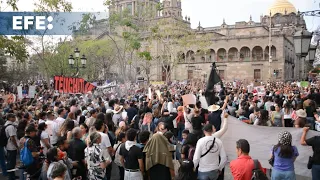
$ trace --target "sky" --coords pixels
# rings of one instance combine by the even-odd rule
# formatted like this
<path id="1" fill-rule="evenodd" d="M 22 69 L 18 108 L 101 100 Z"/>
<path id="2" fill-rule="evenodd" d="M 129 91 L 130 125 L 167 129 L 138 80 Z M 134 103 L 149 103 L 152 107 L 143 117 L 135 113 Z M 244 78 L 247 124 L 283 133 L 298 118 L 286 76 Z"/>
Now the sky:
<path id="1" fill-rule="evenodd" d="M 233 24 L 239 21 L 249 21 L 250 15 L 251 15 L 254 21 L 259 22 L 260 20 L 260 16 L 268 14 L 268 10 L 276 0 L 182 0 L 182 7 L 183 17 L 187 16 L 190 17 L 193 29 L 197 27 L 200 21 L 202 27 L 207 27 L 220 26 L 225 18 L 226 24 Z M 107 11 L 107 8 L 103 4 L 103 0 L 67 0 L 72 2 L 73 7 L 73 11 L 80 11 L 84 12 L 91 11 L 96 12 Z M 320 9 L 320 0 L 289 0 L 296 8 L 297 10 L 304 11 L 308 11 L 313 10 Z M 307 23 L 307 27 L 309 31 L 314 31 L 320 24 L 320 17 L 304 17 Z M 18 5 L 19 11 L 32 11 L 34 8 L 33 4 L 35 0 L 19 0 Z M 10 8 L 6 8 L 5 11 L 11 10 Z"/>

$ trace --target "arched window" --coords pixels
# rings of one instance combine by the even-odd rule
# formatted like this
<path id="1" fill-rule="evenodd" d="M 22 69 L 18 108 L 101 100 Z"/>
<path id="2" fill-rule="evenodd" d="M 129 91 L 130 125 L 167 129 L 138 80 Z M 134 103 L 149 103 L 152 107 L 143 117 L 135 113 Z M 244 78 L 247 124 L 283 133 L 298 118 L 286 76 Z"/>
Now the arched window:
<path id="1" fill-rule="evenodd" d="M 271 48 L 271 54 L 272 58 L 274 58 L 275 60 L 276 56 L 276 48 L 277 47 L 273 46 Z"/>
<path id="2" fill-rule="evenodd" d="M 240 50 L 240 59 L 244 61 L 250 61 L 250 49 L 249 48 L 245 46 L 246 47 L 242 47 Z"/>
<path id="3" fill-rule="evenodd" d="M 275 59 L 276 57 L 276 50 L 275 46 L 272 46 L 271 49 L 271 53 L 272 59 Z M 269 60 L 269 47 L 268 45 L 265 49 L 264 56 L 265 56 L 265 60 Z"/>
<path id="4" fill-rule="evenodd" d="M 217 60 L 220 61 L 224 61 L 226 58 L 226 50 L 224 48 L 220 48 L 217 53 L 218 57 L 217 55 Z"/>
<path id="5" fill-rule="evenodd" d="M 196 61 L 201 62 L 205 62 L 205 54 L 203 50 L 197 50 L 196 57 Z"/>
<path id="6" fill-rule="evenodd" d="M 238 49 L 234 47 L 233 47 L 229 49 L 228 53 L 228 57 L 229 61 L 237 60 L 238 58 Z"/>
<path id="7" fill-rule="evenodd" d="M 216 54 L 214 50 L 213 49 L 209 49 L 207 52 L 207 56 L 205 57 L 207 57 L 207 61 L 216 61 Z"/>
<path id="8" fill-rule="evenodd" d="M 194 55 L 195 53 L 191 50 L 190 49 L 187 53 L 186 58 L 187 58 L 187 62 L 195 62 L 195 58 Z"/>
<path id="9" fill-rule="evenodd" d="M 185 62 L 185 54 L 183 52 L 179 52 L 177 55 L 178 58 L 178 62 L 183 63 Z"/>
<path id="10" fill-rule="evenodd" d="M 263 51 L 262 47 L 258 46 L 255 46 L 252 51 L 252 57 L 254 61 L 261 61 L 263 58 Z"/>

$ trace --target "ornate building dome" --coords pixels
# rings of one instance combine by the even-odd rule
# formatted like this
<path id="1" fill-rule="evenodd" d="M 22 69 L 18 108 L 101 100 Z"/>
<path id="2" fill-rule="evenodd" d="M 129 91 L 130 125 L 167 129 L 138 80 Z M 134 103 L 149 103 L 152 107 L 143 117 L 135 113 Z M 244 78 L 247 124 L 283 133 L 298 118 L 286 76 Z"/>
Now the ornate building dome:
<path id="1" fill-rule="evenodd" d="M 286 14 L 295 13 L 297 12 L 295 7 L 294 7 L 292 3 L 291 3 L 287 0 L 276 0 L 274 4 L 272 5 L 267 14 L 269 15 L 271 11 L 271 16 L 273 16 L 278 13 L 283 14 L 283 15 Z"/>

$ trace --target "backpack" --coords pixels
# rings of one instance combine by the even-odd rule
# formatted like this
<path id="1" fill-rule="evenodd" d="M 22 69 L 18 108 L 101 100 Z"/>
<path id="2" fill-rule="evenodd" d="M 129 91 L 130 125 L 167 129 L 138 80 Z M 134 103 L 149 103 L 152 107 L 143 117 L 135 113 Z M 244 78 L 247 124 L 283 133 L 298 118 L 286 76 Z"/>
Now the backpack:
<path id="1" fill-rule="evenodd" d="M 28 148 L 27 145 L 27 141 L 28 143 L 29 138 L 25 141 L 24 146 L 20 153 L 20 159 L 25 166 L 31 165 L 34 161 L 34 159 L 31 152 Z"/>
<path id="2" fill-rule="evenodd" d="M 252 171 L 252 175 L 251 180 L 268 180 L 268 179 L 265 173 L 261 170 L 259 166 L 259 162 L 258 160 L 254 160 L 254 169 Z"/>
<path id="3" fill-rule="evenodd" d="M 189 146 L 188 155 L 188 159 L 191 161 L 193 161 L 193 159 L 195 151 L 195 147 L 193 147 Z"/>
<path id="4" fill-rule="evenodd" d="M 8 139 L 9 139 L 6 134 L 5 129 L 9 126 L 13 124 L 9 124 L 5 126 L 3 126 L 1 127 L 0 134 L 0 147 L 6 147 L 7 143 L 8 143 Z"/>

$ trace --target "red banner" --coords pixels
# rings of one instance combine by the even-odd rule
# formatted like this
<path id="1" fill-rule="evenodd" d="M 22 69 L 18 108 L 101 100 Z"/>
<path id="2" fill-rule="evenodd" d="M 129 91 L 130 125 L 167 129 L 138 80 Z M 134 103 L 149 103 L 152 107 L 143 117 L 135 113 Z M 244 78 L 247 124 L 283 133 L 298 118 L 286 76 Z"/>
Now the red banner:
<path id="1" fill-rule="evenodd" d="M 59 93 L 80 93 L 84 94 L 88 92 L 89 91 L 91 91 L 96 87 L 91 84 L 92 83 L 87 82 L 82 78 L 77 78 L 58 76 L 54 76 L 54 89 L 59 91 Z"/>

